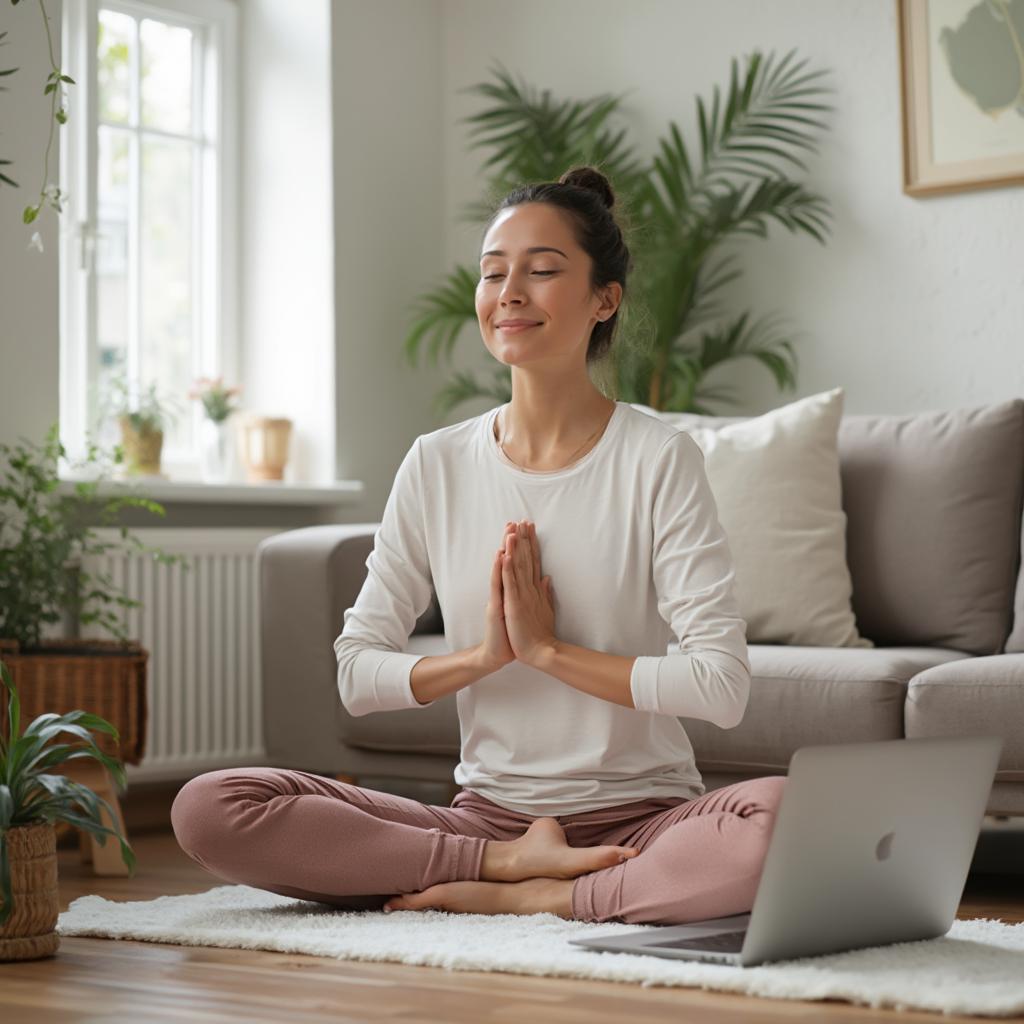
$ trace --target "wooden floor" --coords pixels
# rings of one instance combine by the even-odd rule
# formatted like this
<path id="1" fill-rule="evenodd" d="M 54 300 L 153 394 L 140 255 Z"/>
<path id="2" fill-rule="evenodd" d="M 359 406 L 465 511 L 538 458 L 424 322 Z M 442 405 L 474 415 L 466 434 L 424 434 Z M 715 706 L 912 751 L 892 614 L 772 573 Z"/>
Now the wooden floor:
<path id="1" fill-rule="evenodd" d="M 644 988 L 630 984 L 464 971 L 386 963 L 348 962 L 304 955 L 65 936 L 55 957 L 34 961 L 0 963 L 0 1021 L 22 1024 L 29 1022 L 200 1022 L 204 1021 L 345 1022 L 357 1021 L 446 1022 L 617 1024 L 626 1021 L 662 1022 L 705 1021 L 721 1024 L 755 1019 L 772 1024 L 800 1017 L 815 1022 L 929 1021 L 935 1024 L 979 1019 L 938 1014 L 874 1010 L 839 1002 L 769 1000 L 683 988 Z M 81 864 L 73 833 L 62 839 L 58 849 L 61 912 L 79 895 L 96 894 L 115 900 L 148 900 L 159 896 L 200 892 L 225 883 L 204 871 L 180 850 L 169 830 L 135 834 L 129 831 L 139 867 L 134 878 L 99 878 Z M 994 917 L 1012 923 L 1024 922 L 1024 875 L 976 875 L 970 877 L 957 917 Z"/>

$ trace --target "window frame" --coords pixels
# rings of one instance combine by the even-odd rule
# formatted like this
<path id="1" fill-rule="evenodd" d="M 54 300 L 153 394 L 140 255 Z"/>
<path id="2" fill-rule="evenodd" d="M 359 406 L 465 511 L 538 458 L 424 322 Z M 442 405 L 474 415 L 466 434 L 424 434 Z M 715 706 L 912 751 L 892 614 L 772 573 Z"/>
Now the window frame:
<path id="1" fill-rule="evenodd" d="M 239 31 L 237 6 L 229 0 L 80 0 L 62 5 L 62 68 L 77 84 L 68 87 L 69 120 L 61 131 L 60 186 L 67 199 L 60 232 L 60 432 L 71 459 L 84 456 L 87 438 L 95 437 L 95 420 L 89 394 L 98 378 L 96 241 L 98 208 L 98 164 L 97 27 L 100 7 L 142 18 L 146 16 L 204 31 L 203 61 L 193 74 L 193 98 L 201 88 L 201 158 L 193 169 L 193 182 L 199 187 L 193 202 L 194 248 L 200 267 L 193 266 L 194 335 L 193 340 L 193 376 L 223 376 L 228 382 L 240 381 L 242 366 L 239 335 L 238 301 L 241 266 L 238 238 L 239 124 Z M 163 470 L 174 479 L 197 476 L 201 404 L 176 395 L 193 426 L 191 451 L 166 451 Z"/>

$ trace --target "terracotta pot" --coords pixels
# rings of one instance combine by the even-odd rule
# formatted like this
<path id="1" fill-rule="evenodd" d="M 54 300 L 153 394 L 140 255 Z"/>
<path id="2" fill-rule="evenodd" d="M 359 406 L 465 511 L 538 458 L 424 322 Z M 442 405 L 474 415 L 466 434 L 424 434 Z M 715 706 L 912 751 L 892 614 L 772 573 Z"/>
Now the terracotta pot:
<path id="1" fill-rule="evenodd" d="M 289 445 L 293 423 L 288 418 L 274 418 L 250 415 L 241 419 L 239 424 L 240 446 L 249 481 L 282 480 L 289 453 Z"/>
<path id="2" fill-rule="evenodd" d="M 13 912 L 0 929 L 0 961 L 39 959 L 55 955 L 61 938 L 56 930 L 59 915 L 58 874 L 55 827 L 52 821 L 12 827 L 5 832 L 12 888 Z"/>
<path id="3" fill-rule="evenodd" d="M 149 428 L 137 430 L 128 417 L 124 416 L 119 419 L 126 462 L 126 472 L 131 475 L 159 475 L 161 467 L 161 454 L 164 436 L 163 431 Z"/>

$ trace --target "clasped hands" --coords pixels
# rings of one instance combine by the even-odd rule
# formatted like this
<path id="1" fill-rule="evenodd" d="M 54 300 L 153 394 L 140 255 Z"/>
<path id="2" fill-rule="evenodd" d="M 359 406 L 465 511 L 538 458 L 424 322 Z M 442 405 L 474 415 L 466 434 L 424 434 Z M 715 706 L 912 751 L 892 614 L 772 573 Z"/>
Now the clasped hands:
<path id="1" fill-rule="evenodd" d="M 555 617 L 550 576 L 542 576 L 540 554 L 535 527 L 531 521 L 507 522 L 502 543 L 492 562 L 489 597 L 486 613 L 485 637 L 480 647 L 480 656 L 492 672 L 515 660 L 534 665 L 556 646 Z"/>

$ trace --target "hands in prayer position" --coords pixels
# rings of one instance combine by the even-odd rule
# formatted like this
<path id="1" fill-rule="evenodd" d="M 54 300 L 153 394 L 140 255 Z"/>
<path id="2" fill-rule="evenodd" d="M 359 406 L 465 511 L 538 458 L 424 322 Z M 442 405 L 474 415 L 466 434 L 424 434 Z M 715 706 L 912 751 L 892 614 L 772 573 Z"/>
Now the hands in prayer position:
<path id="1" fill-rule="evenodd" d="M 525 521 L 507 523 L 502 545 L 497 551 L 491 567 L 490 592 L 486 615 L 485 637 L 481 647 L 482 658 L 496 670 L 516 659 L 530 665 L 556 644 L 555 619 L 550 576 L 542 576 L 540 553 L 534 523 Z"/>

